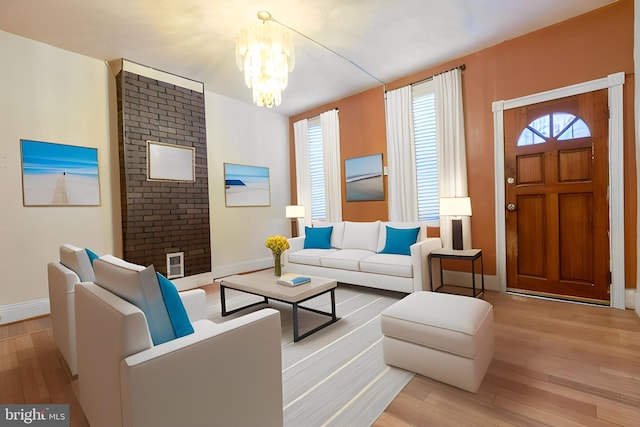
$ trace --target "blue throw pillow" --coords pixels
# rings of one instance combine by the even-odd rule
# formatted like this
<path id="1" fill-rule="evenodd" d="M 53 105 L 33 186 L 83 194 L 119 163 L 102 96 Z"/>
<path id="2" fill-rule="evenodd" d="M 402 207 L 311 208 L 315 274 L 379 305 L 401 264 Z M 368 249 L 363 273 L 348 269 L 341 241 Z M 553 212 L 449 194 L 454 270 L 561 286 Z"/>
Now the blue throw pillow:
<path id="1" fill-rule="evenodd" d="M 99 258 L 99 255 L 98 255 L 90 249 L 86 248 L 85 247 L 85 252 L 87 253 L 89 260 L 92 266 L 93 266 L 94 261 Z"/>
<path id="2" fill-rule="evenodd" d="M 309 227 L 305 226 L 305 234 L 304 249 L 330 249 L 331 245 L 330 240 L 333 228 L 333 226 L 325 227 Z"/>
<path id="3" fill-rule="evenodd" d="M 420 229 L 419 227 L 415 228 L 400 229 L 387 226 L 386 229 L 386 239 L 385 246 L 380 253 L 387 254 L 391 254 L 410 255 L 410 246 L 416 243 Z"/>
<path id="4" fill-rule="evenodd" d="M 156 272 L 161 291 L 169 316 L 172 325 L 175 333 L 176 338 L 188 335 L 195 332 L 189 320 L 188 316 L 181 299 L 175 286 L 171 281 L 159 273 Z"/>

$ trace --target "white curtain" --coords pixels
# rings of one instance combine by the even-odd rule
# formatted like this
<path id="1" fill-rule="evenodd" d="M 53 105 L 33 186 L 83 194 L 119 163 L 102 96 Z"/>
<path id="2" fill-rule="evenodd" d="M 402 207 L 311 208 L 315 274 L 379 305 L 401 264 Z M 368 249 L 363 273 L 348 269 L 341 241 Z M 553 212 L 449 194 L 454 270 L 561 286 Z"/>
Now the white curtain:
<path id="1" fill-rule="evenodd" d="M 412 101 L 412 91 L 411 86 L 405 86 L 386 93 L 387 158 L 388 178 L 388 198 L 389 220 L 394 221 L 417 221 L 418 217 L 415 150 L 415 144 L 413 124 Z"/>
<path id="2" fill-rule="evenodd" d="M 323 144 L 323 153 L 325 173 L 326 220 L 330 222 L 338 222 L 342 221 L 342 199 L 341 186 L 340 163 L 340 140 L 339 127 L 338 110 L 334 109 L 320 114 Z"/>
<path id="3" fill-rule="evenodd" d="M 310 166 L 308 142 L 308 121 L 304 119 L 294 123 L 294 134 L 296 173 L 297 201 L 298 205 L 303 205 L 305 208 L 305 218 L 298 219 L 298 236 L 304 235 L 304 225 L 311 225 L 311 187 L 309 170 Z"/>
<path id="4" fill-rule="evenodd" d="M 463 107 L 461 69 L 454 70 L 434 76 L 436 110 L 437 148 L 439 189 L 439 197 L 468 197 Z M 451 217 L 442 217 L 440 223 L 440 233 L 445 248 L 452 248 L 451 223 Z M 462 217 L 463 235 L 463 243 L 465 249 L 471 248 L 470 217 Z"/>

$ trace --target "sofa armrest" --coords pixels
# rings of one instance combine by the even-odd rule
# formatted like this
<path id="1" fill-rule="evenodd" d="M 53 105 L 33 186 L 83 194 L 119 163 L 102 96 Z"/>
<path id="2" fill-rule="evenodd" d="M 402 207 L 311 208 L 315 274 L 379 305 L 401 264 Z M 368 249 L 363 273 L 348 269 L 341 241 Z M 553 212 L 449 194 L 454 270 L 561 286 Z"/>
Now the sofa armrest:
<path id="1" fill-rule="evenodd" d="M 431 281 L 429 275 L 428 257 L 431 252 L 442 247 L 442 240 L 438 237 L 428 238 L 416 243 L 410 247 L 411 256 L 414 276 L 413 277 L 414 292 L 423 291 L 432 291 Z M 433 276 L 439 278 L 438 264 L 433 264 Z"/>
<path id="2" fill-rule="evenodd" d="M 193 322 L 206 319 L 206 292 L 202 289 L 194 289 L 180 292 L 178 292 L 189 318 L 189 322 Z"/>
<path id="3" fill-rule="evenodd" d="M 55 261 L 48 264 L 48 282 L 50 313 L 51 323 L 54 341 L 66 361 L 72 375 L 77 375 L 76 346 L 75 310 L 74 299 L 75 286 L 81 281 L 76 273 L 59 262 Z"/>
<path id="4" fill-rule="evenodd" d="M 303 249 L 304 247 L 305 236 L 299 236 L 301 237 L 289 238 L 287 239 L 289 243 L 290 247 L 288 250 L 283 253 L 282 261 L 284 269 L 282 270 L 287 271 L 288 258 L 289 254 Z"/>
<path id="5" fill-rule="evenodd" d="M 300 237 L 290 238 L 287 239 L 290 245 L 290 247 L 289 251 L 295 251 L 302 250 L 304 247 L 305 236 L 298 236 Z"/>
<path id="6" fill-rule="evenodd" d="M 123 415 L 124 426 L 184 425 L 186 418 L 191 425 L 211 425 L 213 419 L 216 425 L 244 425 L 281 426 L 283 422 L 281 332 L 280 313 L 272 309 L 264 309 L 220 324 L 205 320 L 194 322 L 195 333 L 159 345 L 124 359 L 120 366 Z"/>

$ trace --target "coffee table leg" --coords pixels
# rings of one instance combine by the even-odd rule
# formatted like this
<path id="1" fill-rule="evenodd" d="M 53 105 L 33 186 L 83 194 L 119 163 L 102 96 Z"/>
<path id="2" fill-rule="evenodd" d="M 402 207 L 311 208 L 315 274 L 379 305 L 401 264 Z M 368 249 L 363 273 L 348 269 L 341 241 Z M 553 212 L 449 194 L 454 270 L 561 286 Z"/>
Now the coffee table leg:
<path id="1" fill-rule="evenodd" d="M 227 316 L 226 305 L 225 291 L 226 287 L 222 285 L 220 286 L 221 294 L 221 315 L 223 316 Z"/>
<path id="2" fill-rule="evenodd" d="M 298 321 L 298 305 L 297 303 L 293 303 L 292 313 L 293 321 L 293 337 L 295 343 L 299 340 L 299 335 L 298 326 L 299 328 Z"/>
<path id="3" fill-rule="evenodd" d="M 331 291 L 331 295 L 332 313 L 332 319 L 333 321 L 337 321 L 336 310 L 335 293 L 335 289 L 332 289 Z"/>

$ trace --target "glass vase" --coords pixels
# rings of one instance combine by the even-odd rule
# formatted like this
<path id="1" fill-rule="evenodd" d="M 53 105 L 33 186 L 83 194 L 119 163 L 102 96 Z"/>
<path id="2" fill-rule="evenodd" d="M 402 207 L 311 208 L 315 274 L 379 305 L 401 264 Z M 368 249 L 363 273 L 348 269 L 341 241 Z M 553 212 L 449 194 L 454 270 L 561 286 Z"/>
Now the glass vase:
<path id="1" fill-rule="evenodd" d="M 277 253 L 273 253 L 274 263 L 274 274 L 277 278 L 281 276 L 281 254 Z"/>

